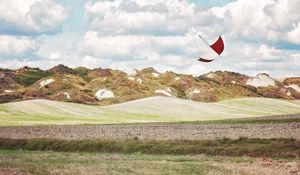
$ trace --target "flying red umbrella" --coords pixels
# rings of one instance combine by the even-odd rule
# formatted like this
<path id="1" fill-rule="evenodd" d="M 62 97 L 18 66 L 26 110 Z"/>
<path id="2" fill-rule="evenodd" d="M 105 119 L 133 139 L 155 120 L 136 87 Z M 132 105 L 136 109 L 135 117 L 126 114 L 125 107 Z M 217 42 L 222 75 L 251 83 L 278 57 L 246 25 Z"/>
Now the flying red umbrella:
<path id="1" fill-rule="evenodd" d="M 199 36 L 209 47 L 209 48 L 205 54 L 199 58 L 199 61 L 204 62 L 209 62 L 213 61 L 216 57 L 220 56 L 221 54 L 224 50 L 224 43 L 222 38 L 220 35 L 218 39 L 214 44 L 210 45 L 199 35 Z"/>

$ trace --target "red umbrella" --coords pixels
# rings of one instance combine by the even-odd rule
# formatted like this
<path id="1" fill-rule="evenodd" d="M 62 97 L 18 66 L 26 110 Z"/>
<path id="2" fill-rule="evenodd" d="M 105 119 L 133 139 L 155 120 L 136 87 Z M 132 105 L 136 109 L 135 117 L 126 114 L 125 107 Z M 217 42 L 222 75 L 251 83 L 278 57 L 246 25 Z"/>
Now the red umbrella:
<path id="1" fill-rule="evenodd" d="M 216 57 L 220 56 L 221 54 L 224 50 L 224 43 L 222 38 L 220 35 L 218 39 L 214 44 L 210 45 L 199 35 L 199 36 L 209 47 L 209 48 L 205 54 L 199 58 L 199 61 L 204 62 L 209 62 L 213 61 Z"/>

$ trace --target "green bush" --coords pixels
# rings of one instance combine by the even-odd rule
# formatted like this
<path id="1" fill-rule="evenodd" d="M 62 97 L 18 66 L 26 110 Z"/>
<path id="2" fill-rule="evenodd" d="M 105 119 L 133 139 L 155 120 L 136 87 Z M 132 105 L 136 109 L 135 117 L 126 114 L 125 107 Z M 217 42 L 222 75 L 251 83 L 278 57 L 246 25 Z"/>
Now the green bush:
<path id="1" fill-rule="evenodd" d="M 52 73 L 48 71 L 37 70 L 35 71 L 29 71 L 25 73 L 17 75 L 13 77 L 13 80 L 19 84 L 27 87 L 28 86 L 32 85 L 33 84 L 39 80 L 45 77 L 50 77 L 48 76 L 54 75 Z"/>

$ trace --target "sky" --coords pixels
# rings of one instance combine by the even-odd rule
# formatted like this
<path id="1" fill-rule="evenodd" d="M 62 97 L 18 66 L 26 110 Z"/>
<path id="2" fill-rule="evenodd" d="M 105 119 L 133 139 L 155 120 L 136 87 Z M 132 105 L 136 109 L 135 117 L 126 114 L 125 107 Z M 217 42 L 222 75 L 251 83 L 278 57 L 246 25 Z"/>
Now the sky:
<path id="1" fill-rule="evenodd" d="M 254 76 L 262 72 L 270 74 L 275 77 L 300 76 L 300 15 L 298 11 L 300 4 L 300 0 L 163 0 L 30 0 L 0 0 L 0 68 L 17 68 L 25 66 L 38 67 L 42 69 L 47 69 L 59 64 L 63 64 L 72 67 L 84 66 L 91 68 L 110 68 L 123 70 L 129 73 L 133 73 L 135 69 L 141 69 L 147 67 L 152 67 L 161 72 L 169 71 L 197 75 L 217 70 L 238 72 Z M 220 35 L 224 38 L 225 50 L 221 57 L 210 63 L 202 63 L 197 60 L 209 47 L 198 37 L 200 33 L 209 43 L 213 43 Z"/>

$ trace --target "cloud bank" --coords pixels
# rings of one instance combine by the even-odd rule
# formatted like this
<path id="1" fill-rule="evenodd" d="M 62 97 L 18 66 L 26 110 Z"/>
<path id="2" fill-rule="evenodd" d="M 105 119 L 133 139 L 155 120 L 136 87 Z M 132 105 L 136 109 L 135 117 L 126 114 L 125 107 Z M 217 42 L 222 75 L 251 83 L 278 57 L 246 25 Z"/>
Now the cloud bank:
<path id="1" fill-rule="evenodd" d="M 0 56 L 11 57 L 17 58 L 19 56 L 23 56 L 30 53 L 37 51 L 41 42 L 36 40 L 36 36 L 44 34 L 53 34 L 59 32 L 61 29 L 62 22 L 67 18 L 68 14 L 67 9 L 63 6 L 59 4 L 52 0 L 8 0 L 0 0 Z"/>
<path id="2" fill-rule="evenodd" d="M 122 69 L 129 71 L 134 69 L 152 66 L 160 71 L 165 71 L 169 70 L 197 75 L 208 71 L 219 70 L 237 71 L 253 75 L 259 72 L 266 72 L 276 76 L 300 76 L 300 70 L 296 67 L 300 67 L 300 14 L 298 10 L 300 6 L 300 0 L 237 0 L 223 6 L 204 9 L 187 0 L 103 0 L 101 1 L 87 1 L 84 6 L 85 12 L 85 31 L 76 44 L 70 43 L 72 53 L 68 54 L 55 52 L 41 60 L 19 61 L 21 66 L 23 63 L 47 68 L 59 62 L 70 66 L 107 67 Z M 0 33 L 5 37 L 13 37 L 11 43 L 21 40 L 22 49 L 14 52 L 15 48 L 2 46 L 0 40 L 0 55 L 11 55 L 15 56 L 37 51 L 40 42 L 34 38 L 38 35 L 56 33 L 61 30 L 61 26 L 68 15 L 68 8 L 51 0 L 26 0 L 21 3 L 16 1 L 1 3 L 0 8 L 11 9 L 14 13 L 0 12 Z M 200 34 L 211 43 L 221 34 L 225 39 L 225 51 L 222 57 L 209 64 L 198 63 L 196 58 L 203 53 L 207 47 L 196 35 Z M 13 61 L 5 60 L 0 66 L 8 66 Z M 48 61 L 47 67 L 43 64 Z"/>

